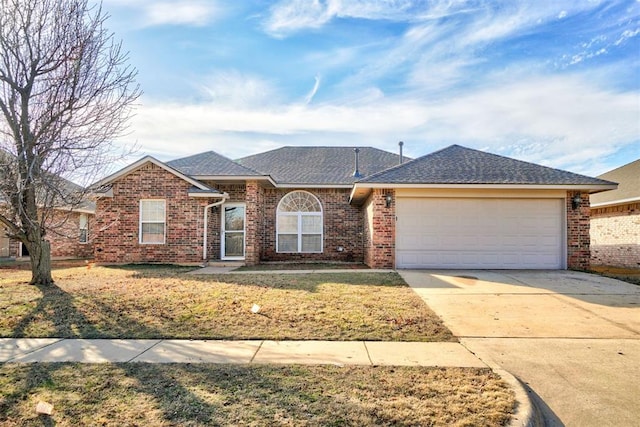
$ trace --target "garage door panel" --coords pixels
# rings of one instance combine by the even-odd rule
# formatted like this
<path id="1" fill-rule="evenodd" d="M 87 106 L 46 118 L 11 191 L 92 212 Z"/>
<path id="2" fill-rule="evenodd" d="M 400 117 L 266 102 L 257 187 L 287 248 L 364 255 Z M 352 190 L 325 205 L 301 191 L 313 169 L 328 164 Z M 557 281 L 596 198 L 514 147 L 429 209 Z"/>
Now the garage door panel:
<path id="1" fill-rule="evenodd" d="M 559 199 L 498 199 L 398 198 L 397 203 L 396 256 L 398 268 L 543 268 L 548 269 L 563 268 L 563 201 Z"/>

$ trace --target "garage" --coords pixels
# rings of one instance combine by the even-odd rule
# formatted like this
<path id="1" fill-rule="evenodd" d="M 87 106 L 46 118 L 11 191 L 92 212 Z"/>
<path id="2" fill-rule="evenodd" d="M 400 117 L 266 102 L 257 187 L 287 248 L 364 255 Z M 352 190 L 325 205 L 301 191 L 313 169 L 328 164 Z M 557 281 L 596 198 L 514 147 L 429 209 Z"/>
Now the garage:
<path id="1" fill-rule="evenodd" d="M 564 198 L 476 198 L 398 197 L 396 207 L 396 268 L 492 269 L 565 269 Z"/>

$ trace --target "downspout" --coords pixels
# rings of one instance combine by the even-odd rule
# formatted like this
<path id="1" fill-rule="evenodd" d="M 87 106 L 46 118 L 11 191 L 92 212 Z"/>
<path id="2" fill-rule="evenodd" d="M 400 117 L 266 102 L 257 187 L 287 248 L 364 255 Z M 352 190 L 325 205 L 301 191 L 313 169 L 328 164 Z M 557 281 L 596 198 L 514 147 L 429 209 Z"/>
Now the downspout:
<path id="1" fill-rule="evenodd" d="M 203 261 L 206 261 L 208 256 L 207 252 L 208 220 L 208 212 L 210 208 L 223 204 L 227 200 L 224 196 L 221 200 L 205 206 L 204 211 L 204 224 L 203 247 Z"/>

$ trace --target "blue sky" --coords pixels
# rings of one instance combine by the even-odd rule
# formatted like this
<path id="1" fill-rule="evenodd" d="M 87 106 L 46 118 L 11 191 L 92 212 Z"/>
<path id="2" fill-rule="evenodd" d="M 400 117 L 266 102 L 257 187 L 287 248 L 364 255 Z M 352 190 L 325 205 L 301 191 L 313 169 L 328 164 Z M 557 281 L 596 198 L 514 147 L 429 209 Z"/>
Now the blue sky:
<path id="1" fill-rule="evenodd" d="M 636 0 L 612 1 L 532 1 L 288 0 L 278 1 L 256 0 L 104 0 L 103 7 L 111 16 L 107 25 L 123 42 L 144 92 L 124 144 L 138 144 L 138 155 L 150 154 L 164 161 L 212 149 L 232 159 L 286 145 L 371 146 L 396 152 L 398 140 L 404 141 L 405 155 L 416 157 L 456 144 L 593 176 L 640 158 L 640 2 Z"/>

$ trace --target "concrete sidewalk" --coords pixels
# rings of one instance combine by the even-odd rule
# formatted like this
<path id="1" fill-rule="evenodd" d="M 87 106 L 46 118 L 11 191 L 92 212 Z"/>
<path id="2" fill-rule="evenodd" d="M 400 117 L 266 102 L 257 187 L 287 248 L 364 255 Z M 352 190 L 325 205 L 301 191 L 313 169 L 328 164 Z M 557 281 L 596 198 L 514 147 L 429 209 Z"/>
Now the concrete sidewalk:
<path id="1" fill-rule="evenodd" d="M 123 362 L 167 363 L 237 363 L 241 364 L 258 363 L 296 364 L 365 365 L 428 366 L 449 367 L 488 367 L 459 343 L 443 342 L 428 343 L 423 342 L 327 341 L 281 341 L 259 340 L 232 341 L 210 340 L 172 340 L 168 339 L 144 340 L 112 339 L 0 338 L 0 363 L 69 362 L 94 363 Z"/>
<path id="2" fill-rule="evenodd" d="M 208 266 L 186 273 L 193 275 L 202 275 L 225 274 L 297 274 L 339 273 L 390 273 L 395 272 L 395 270 L 385 269 L 316 269 L 294 270 L 237 270 L 237 266 L 224 266 Z"/>

